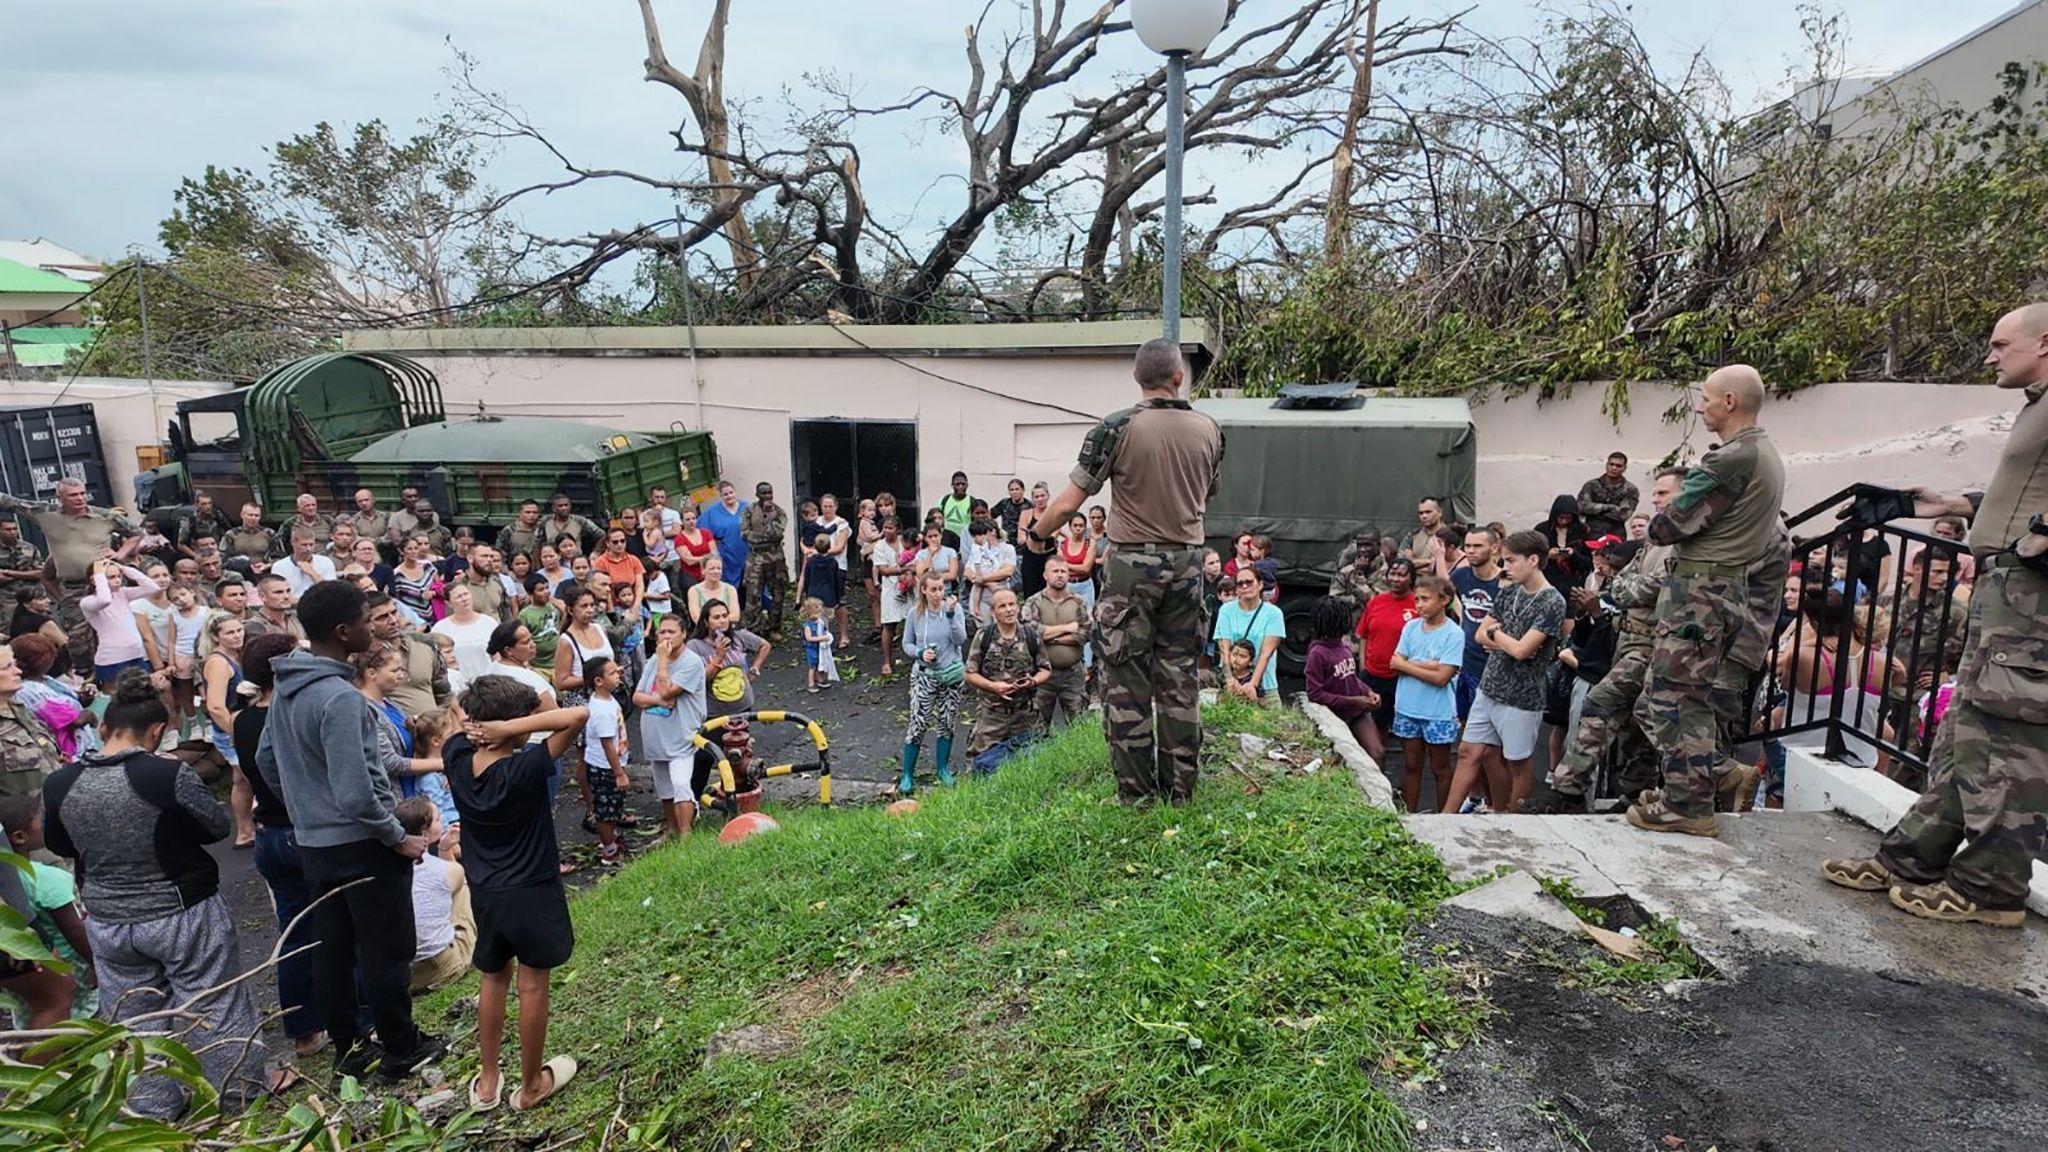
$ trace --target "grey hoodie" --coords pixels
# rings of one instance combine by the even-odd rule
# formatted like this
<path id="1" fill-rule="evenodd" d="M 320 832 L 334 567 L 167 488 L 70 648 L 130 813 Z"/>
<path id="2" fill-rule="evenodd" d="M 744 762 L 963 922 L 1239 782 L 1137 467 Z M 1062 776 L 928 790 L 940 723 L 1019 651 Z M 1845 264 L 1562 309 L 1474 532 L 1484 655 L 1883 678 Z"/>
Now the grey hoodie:
<path id="1" fill-rule="evenodd" d="M 393 812 L 399 795 L 380 763 L 375 719 L 368 701 L 354 685 L 350 665 L 305 651 L 296 651 L 274 661 L 275 691 L 257 753 L 257 767 L 268 784 L 284 798 L 300 846 L 333 847 L 369 840 L 396 847 L 405 835 Z"/>

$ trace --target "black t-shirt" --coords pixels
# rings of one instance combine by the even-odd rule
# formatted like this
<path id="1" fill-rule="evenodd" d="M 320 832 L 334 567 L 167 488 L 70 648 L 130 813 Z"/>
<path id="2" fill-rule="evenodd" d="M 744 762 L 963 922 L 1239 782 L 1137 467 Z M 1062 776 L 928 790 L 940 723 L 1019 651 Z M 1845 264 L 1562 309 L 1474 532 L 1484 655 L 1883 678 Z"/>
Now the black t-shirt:
<path id="1" fill-rule="evenodd" d="M 292 821 L 282 797 L 273 791 L 257 769 L 257 749 L 267 720 L 268 706 L 250 704 L 237 713 L 233 720 L 232 738 L 240 765 L 239 771 L 249 785 L 254 797 L 254 815 L 257 822 L 267 828 L 292 828 Z"/>
<path id="2" fill-rule="evenodd" d="M 452 736 L 442 748 L 448 786 L 462 821 L 462 863 L 469 883 L 478 890 L 508 890 L 559 881 L 559 848 L 548 805 L 547 782 L 555 768 L 544 743 L 530 744 L 491 765 L 480 776 L 472 769 L 476 749 L 465 735 Z"/>
<path id="3" fill-rule="evenodd" d="M 32 611 L 24 607 L 18 607 L 13 615 L 9 632 L 10 637 L 27 635 L 38 631 L 53 619 L 49 615 Z M 52 676 L 63 676 L 71 671 L 71 659 L 68 647 L 59 645 L 48 674 Z"/>

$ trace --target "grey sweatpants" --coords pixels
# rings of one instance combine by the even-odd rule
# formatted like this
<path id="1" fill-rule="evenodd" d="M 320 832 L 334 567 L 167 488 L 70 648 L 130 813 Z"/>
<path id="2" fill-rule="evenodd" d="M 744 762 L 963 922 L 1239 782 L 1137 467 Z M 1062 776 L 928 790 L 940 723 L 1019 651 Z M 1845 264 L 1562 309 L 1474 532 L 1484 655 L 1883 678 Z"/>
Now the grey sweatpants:
<path id="1" fill-rule="evenodd" d="M 150 1021 L 141 1031 L 173 1034 L 200 1058 L 207 1079 L 221 1092 L 223 1111 L 236 1112 L 266 1089 L 265 1050 L 259 1035 L 260 1021 L 246 980 L 197 1002 L 192 998 L 241 974 L 238 941 L 227 902 L 218 893 L 196 906 L 162 918 L 133 924 L 113 924 L 89 917 L 86 922 L 100 988 L 102 1017 L 117 1023 L 174 1007 L 194 1015 L 189 1019 L 166 1018 Z M 130 1089 L 128 1105 L 146 1118 L 173 1119 L 186 1110 L 186 1089 L 165 1076 L 147 1076 Z"/>

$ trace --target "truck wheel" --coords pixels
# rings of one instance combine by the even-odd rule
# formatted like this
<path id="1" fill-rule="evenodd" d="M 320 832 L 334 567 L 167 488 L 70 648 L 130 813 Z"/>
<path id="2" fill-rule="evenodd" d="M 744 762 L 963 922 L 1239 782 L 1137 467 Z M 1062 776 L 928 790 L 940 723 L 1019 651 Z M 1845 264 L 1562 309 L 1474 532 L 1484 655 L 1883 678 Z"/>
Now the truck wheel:
<path id="1" fill-rule="evenodd" d="M 1279 670 L 1282 675 L 1296 677 L 1304 675 L 1307 652 L 1311 639 L 1310 618 L 1314 608 L 1323 596 L 1312 589 L 1283 587 L 1279 603 L 1282 610 L 1286 633 L 1278 650 Z"/>

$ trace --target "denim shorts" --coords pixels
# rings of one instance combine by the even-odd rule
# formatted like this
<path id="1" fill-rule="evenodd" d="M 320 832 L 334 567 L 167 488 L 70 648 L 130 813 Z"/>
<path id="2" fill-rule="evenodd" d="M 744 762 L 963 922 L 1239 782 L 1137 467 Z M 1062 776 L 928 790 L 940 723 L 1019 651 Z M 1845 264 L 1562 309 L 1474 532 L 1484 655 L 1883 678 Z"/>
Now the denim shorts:
<path id="1" fill-rule="evenodd" d="M 1397 712 L 1391 727 L 1392 736 L 1403 740 L 1421 738 L 1426 744 L 1439 746 L 1457 744 L 1460 739 L 1459 725 L 1455 719 L 1423 719 Z"/>

